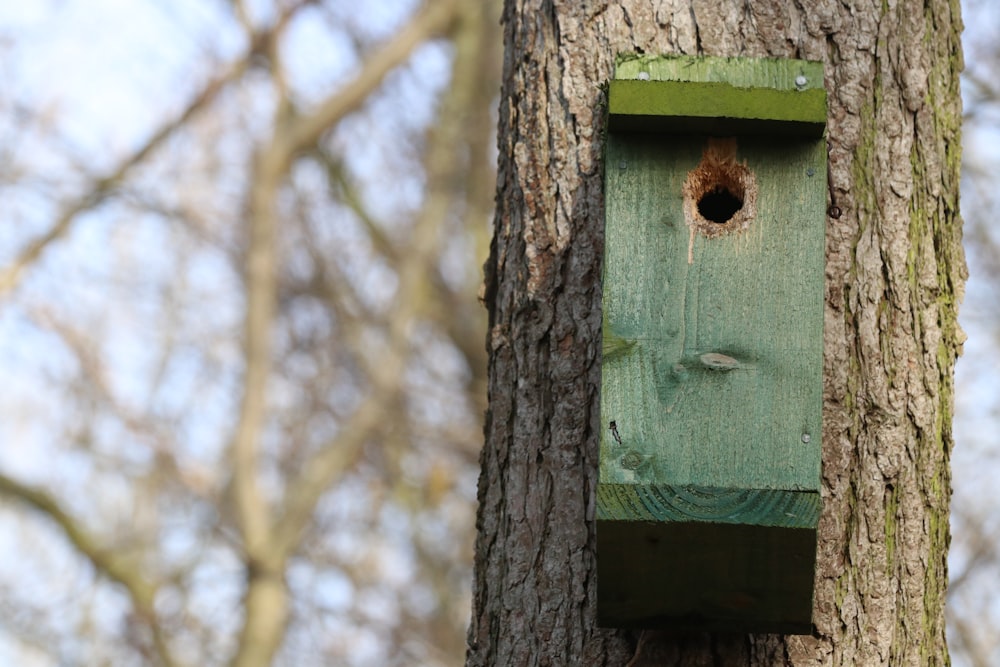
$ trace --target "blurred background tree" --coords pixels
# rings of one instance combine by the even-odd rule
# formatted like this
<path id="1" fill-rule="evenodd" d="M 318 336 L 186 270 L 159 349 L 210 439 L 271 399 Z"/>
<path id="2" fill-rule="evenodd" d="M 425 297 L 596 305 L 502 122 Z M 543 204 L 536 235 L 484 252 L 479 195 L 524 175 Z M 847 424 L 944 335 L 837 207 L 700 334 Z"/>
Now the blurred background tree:
<path id="1" fill-rule="evenodd" d="M 485 315 L 477 301 L 496 179 L 494 135 L 500 35 L 498 0 L 370 0 L 362 5 L 324 0 L 39 0 L 0 6 L 0 411 L 0 665 L 461 665 L 469 613 L 475 485 L 484 403 Z M 983 0 L 966 0 L 966 165 L 963 200 L 971 277 L 962 320 L 971 337 L 959 366 L 950 629 L 955 665 L 1000 664 L 1000 610 L 994 603 L 1000 579 L 1000 512 L 991 487 L 999 466 L 997 448 L 1000 242 L 995 178 L 999 120 L 997 10 Z"/>
<path id="2" fill-rule="evenodd" d="M 957 367 L 955 446 L 953 461 L 952 545 L 950 561 L 950 581 L 947 608 L 950 644 L 954 665 L 981 667 L 1000 664 L 1000 607 L 996 602 L 1000 588 L 1000 503 L 996 491 L 996 480 L 1000 472 L 1000 392 L 997 387 L 1000 376 L 1000 245 L 998 178 L 1000 167 L 1000 78 L 1000 47 L 995 36 L 1000 25 L 1000 6 L 986 0 L 963 0 L 965 68 L 963 79 L 964 115 L 962 209 L 965 222 L 965 244 L 970 277 L 960 319 L 969 338 Z"/>
<path id="3" fill-rule="evenodd" d="M 0 516 L 7 538 L 0 565 L 0 664 L 170 665 L 444 665 L 461 663 L 468 615 L 474 490 L 484 402 L 484 314 L 476 299 L 495 183 L 494 113 L 500 57 L 497 3 L 470 0 L 323 2 L 318 0 L 133 2 L 63 0 L 8 6 L 0 12 L 4 75 L 0 99 L 4 223 L 0 232 L 0 328 L 5 399 L 0 411 Z"/>

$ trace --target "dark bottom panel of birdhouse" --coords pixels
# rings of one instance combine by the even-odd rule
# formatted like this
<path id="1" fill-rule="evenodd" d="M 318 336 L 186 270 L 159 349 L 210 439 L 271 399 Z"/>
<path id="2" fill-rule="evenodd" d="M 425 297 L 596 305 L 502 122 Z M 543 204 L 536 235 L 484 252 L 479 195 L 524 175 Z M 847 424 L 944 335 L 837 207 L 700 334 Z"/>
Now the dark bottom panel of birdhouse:
<path id="1" fill-rule="evenodd" d="M 597 523 L 598 593 L 599 624 L 608 627 L 691 629 L 707 631 L 807 634 L 812 633 L 812 600 L 819 498 L 816 492 L 659 487 L 608 484 L 599 486 Z"/>

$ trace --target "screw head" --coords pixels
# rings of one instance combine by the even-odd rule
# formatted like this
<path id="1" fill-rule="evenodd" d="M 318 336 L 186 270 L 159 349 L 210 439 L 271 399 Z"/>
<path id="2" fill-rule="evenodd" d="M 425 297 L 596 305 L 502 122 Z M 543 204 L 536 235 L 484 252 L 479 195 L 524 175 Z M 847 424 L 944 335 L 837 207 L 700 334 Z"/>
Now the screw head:
<path id="1" fill-rule="evenodd" d="M 808 433 L 804 433 L 801 437 L 802 442 L 807 444 L 811 442 L 811 435 Z"/>
<path id="2" fill-rule="evenodd" d="M 808 84 L 808 80 L 805 76 L 800 74 L 795 79 L 795 84 L 797 88 L 803 88 Z"/>
<path id="3" fill-rule="evenodd" d="M 639 80 L 646 81 L 650 80 L 650 76 L 649 72 L 642 71 L 638 73 L 637 78 Z"/>

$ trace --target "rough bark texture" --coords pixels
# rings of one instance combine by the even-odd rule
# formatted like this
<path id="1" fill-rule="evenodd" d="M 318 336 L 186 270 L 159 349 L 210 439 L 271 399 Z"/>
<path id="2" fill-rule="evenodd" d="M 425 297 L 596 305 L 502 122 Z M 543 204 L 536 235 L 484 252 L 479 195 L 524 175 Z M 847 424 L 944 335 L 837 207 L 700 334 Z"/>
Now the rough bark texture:
<path id="1" fill-rule="evenodd" d="M 592 2 L 508 0 L 504 15 L 505 57 L 500 117 L 500 160 L 495 238 L 486 270 L 486 300 L 490 313 L 490 400 L 482 459 L 474 608 L 469 637 L 468 665 L 946 665 L 943 611 L 948 537 L 953 362 L 963 340 L 955 316 L 965 274 L 958 209 L 961 53 L 959 1 L 855 3 L 777 0 L 731 3 L 703 0 Z M 618 52 L 792 57 L 824 61 L 829 99 L 831 214 L 827 221 L 823 512 L 817 569 L 813 636 L 725 636 L 603 630 L 595 625 L 594 493 L 597 471 L 600 341 L 600 271 L 602 244 L 602 89 Z"/>

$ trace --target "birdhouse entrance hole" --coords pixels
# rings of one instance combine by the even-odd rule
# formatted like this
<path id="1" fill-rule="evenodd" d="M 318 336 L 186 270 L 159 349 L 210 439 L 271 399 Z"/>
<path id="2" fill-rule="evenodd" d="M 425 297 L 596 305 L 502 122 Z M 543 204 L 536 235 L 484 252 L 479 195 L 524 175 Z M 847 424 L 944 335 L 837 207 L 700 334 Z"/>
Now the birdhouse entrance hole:
<path id="1" fill-rule="evenodd" d="M 706 219 L 717 224 L 726 224 L 743 205 L 743 200 L 721 185 L 717 185 L 716 187 L 703 195 L 697 203 L 698 212 Z"/>
<path id="2" fill-rule="evenodd" d="M 755 176 L 747 166 L 736 161 L 736 139 L 720 139 L 710 138 L 703 154 L 701 162 L 688 174 L 683 186 L 684 208 L 687 224 L 709 238 L 744 230 L 748 227 L 756 212 L 757 185 Z"/>

